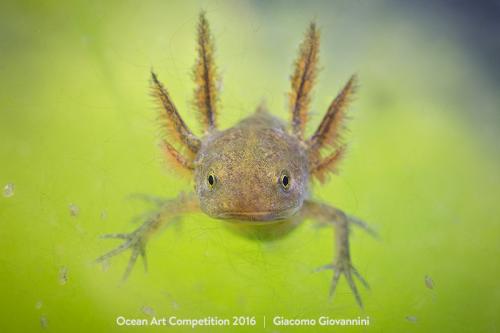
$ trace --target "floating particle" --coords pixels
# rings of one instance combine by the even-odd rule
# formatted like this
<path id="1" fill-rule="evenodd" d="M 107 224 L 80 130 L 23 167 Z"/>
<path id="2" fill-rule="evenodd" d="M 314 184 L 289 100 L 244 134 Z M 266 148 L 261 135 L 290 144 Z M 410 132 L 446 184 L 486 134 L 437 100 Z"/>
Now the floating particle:
<path id="1" fill-rule="evenodd" d="M 38 311 L 39 310 L 42 308 L 43 304 L 44 303 L 40 300 L 38 300 L 35 305 L 35 307 Z"/>
<path id="2" fill-rule="evenodd" d="M 67 267 L 63 266 L 59 269 L 59 282 L 61 285 L 65 285 L 67 283 L 68 279 L 68 271 Z"/>
<path id="3" fill-rule="evenodd" d="M 171 306 L 172 309 L 175 310 L 179 309 L 180 307 L 180 305 L 174 300 L 173 299 L 173 295 L 170 293 L 166 291 L 163 292 L 163 293 L 166 298 L 169 299 Z"/>
<path id="4" fill-rule="evenodd" d="M 79 223 L 75 225 L 76 230 L 79 234 L 83 234 L 85 231 L 84 227 Z"/>
<path id="5" fill-rule="evenodd" d="M 434 289 L 434 282 L 430 276 L 426 275 L 425 278 L 425 285 L 430 289 Z"/>
<path id="6" fill-rule="evenodd" d="M 141 310 L 142 310 L 143 313 L 152 317 L 154 317 L 156 314 L 153 308 L 149 306 L 143 306 Z"/>
<path id="7" fill-rule="evenodd" d="M 406 316 L 406 318 L 409 322 L 414 323 L 418 322 L 417 321 L 417 318 L 414 316 Z"/>
<path id="8" fill-rule="evenodd" d="M 101 211 L 100 215 L 100 219 L 102 220 L 106 220 L 108 216 L 108 214 L 106 210 L 102 210 L 104 211 Z"/>
<path id="9" fill-rule="evenodd" d="M 70 212 L 70 215 L 74 217 L 78 216 L 80 212 L 80 210 L 78 206 L 72 203 L 70 203 L 68 207 Z"/>
<path id="10" fill-rule="evenodd" d="M 4 186 L 3 193 L 4 197 L 8 198 L 13 196 L 14 195 L 15 185 L 13 183 L 9 183 Z"/>
<path id="11" fill-rule="evenodd" d="M 46 329 L 48 326 L 48 321 L 46 316 L 45 315 L 41 315 L 39 321 L 40 319 L 40 325 L 42 329 Z"/>

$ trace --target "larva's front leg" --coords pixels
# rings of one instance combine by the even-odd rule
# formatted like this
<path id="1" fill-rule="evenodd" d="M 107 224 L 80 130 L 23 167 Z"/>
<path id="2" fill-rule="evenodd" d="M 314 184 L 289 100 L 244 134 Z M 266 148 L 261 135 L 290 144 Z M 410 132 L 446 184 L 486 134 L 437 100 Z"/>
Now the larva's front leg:
<path id="1" fill-rule="evenodd" d="M 148 215 L 148 217 L 142 225 L 131 233 L 119 233 L 102 235 L 102 238 L 111 238 L 122 239 L 123 243 L 114 249 L 96 259 L 96 262 L 103 262 L 129 249 L 133 252 L 123 276 L 124 281 L 128 277 L 139 255 L 143 258 L 145 268 L 147 268 L 146 254 L 145 247 L 151 236 L 173 221 L 177 218 L 187 213 L 195 212 L 199 210 L 198 200 L 194 194 L 185 195 L 181 193 L 177 198 L 166 200 L 161 204 L 159 204 L 156 211 Z"/>
<path id="2" fill-rule="evenodd" d="M 330 288 L 330 296 L 333 297 L 336 288 L 341 275 L 344 275 L 360 307 L 364 307 L 353 277 L 356 276 L 363 285 L 368 288 L 368 284 L 352 264 L 351 260 L 349 240 L 349 228 L 351 224 L 357 225 L 373 235 L 376 233 L 365 223 L 355 218 L 347 216 L 344 212 L 330 205 L 310 201 L 306 201 L 302 209 L 301 214 L 304 218 L 310 218 L 322 224 L 328 224 L 333 226 L 335 230 L 335 256 L 332 262 L 317 269 L 317 271 L 332 269 L 334 272 Z"/>

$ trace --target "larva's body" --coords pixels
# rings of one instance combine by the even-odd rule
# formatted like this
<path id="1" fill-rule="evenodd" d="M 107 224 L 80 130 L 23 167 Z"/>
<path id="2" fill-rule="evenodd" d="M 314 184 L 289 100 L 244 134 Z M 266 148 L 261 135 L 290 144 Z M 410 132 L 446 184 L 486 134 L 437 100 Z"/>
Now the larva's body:
<path id="1" fill-rule="evenodd" d="M 103 261 L 130 248 L 132 253 L 125 275 L 129 274 L 138 256 L 145 258 L 145 246 L 151 235 L 176 217 L 192 212 L 201 211 L 211 217 L 231 222 L 233 229 L 245 233 L 254 230 L 262 231 L 272 238 L 283 235 L 307 218 L 323 224 L 330 224 L 336 228 L 336 257 L 332 263 L 321 268 L 334 270 L 330 292 L 332 296 L 341 274 L 345 275 L 360 307 L 362 303 L 352 276 L 357 276 L 363 284 L 368 285 L 352 265 L 349 250 L 349 225 L 355 224 L 371 232 L 367 225 L 332 206 L 313 201 L 308 187 L 313 177 L 323 182 L 328 172 L 333 171 L 343 155 L 345 147 L 339 140 L 348 101 L 355 89 L 355 77 L 351 78 L 331 104 L 319 127 L 310 138 L 303 138 L 309 103 L 309 96 L 316 77 L 319 47 L 319 35 L 315 24 L 311 24 L 300 49 L 292 79 L 292 88 L 290 93 L 291 125 L 289 129 L 284 123 L 269 114 L 262 105 L 256 112 L 233 127 L 225 130 L 218 130 L 216 124 L 218 94 L 216 87 L 217 74 L 213 59 L 213 43 L 206 18 L 202 12 L 198 27 L 198 59 L 194 70 L 196 81 L 195 102 L 206 131 L 200 138 L 193 134 L 179 115 L 167 91 L 153 72 L 152 77 L 153 94 L 162 106 L 161 118 L 165 127 L 165 138 L 162 143 L 166 154 L 177 167 L 189 172 L 194 177 L 195 191 L 171 200 L 157 201 L 158 207 L 157 213 L 132 233 L 106 235 L 106 237 L 124 239 L 124 244 L 97 259 Z"/>

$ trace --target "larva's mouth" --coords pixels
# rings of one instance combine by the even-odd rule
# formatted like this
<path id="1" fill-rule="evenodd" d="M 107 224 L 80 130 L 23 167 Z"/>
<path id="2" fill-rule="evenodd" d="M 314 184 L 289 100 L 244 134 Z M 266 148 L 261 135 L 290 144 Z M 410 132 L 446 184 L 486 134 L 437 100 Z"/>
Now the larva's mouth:
<path id="1" fill-rule="evenodd" d="M 269 222 L 283 220 L 288 218 L 295 213 L 297 209 L 294 207 L 286 209 L 277 211 L 230 211 L 220 212 L 216 213 L 214 217 L 221 219 L 230 220 L 234 220 L 235 222 L 242 221 Z"/>
<path id="2" fill-rule="evenodd" d="M 253 221 L 251 220 L 262 221 L 271 220 L 277 218 L 276 213 L 272 212 L 226 212 L 218 214 L 218 217 L 222 219 L 235 219 L 248 220 Z"/>

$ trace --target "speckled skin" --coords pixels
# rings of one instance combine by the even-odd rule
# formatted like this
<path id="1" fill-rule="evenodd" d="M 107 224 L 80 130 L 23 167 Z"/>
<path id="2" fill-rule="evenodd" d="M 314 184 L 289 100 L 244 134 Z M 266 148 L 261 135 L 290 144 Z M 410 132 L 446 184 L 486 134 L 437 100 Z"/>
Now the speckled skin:
<path id="1" fill-rule="evenodd" d="M 308 192 L 308 162 L 306 153 L 299 140 L 287 133 L 284 124 L 263 110 L 242 121 L 235 126 L 224 131 L 212 133 L 203 140 L 201 148 L 195 160 L 195 188 L 199 199 L 201 210 L 212 218 L 268 223 L 292 217 L 301 208 Z M 289 179 L 289 187 L 286 191 L 280 183 L 280 174 L 287 172 Z M 213 187 L 208 184 L 206 176 L 211 173 L 217 178 Z"/>

